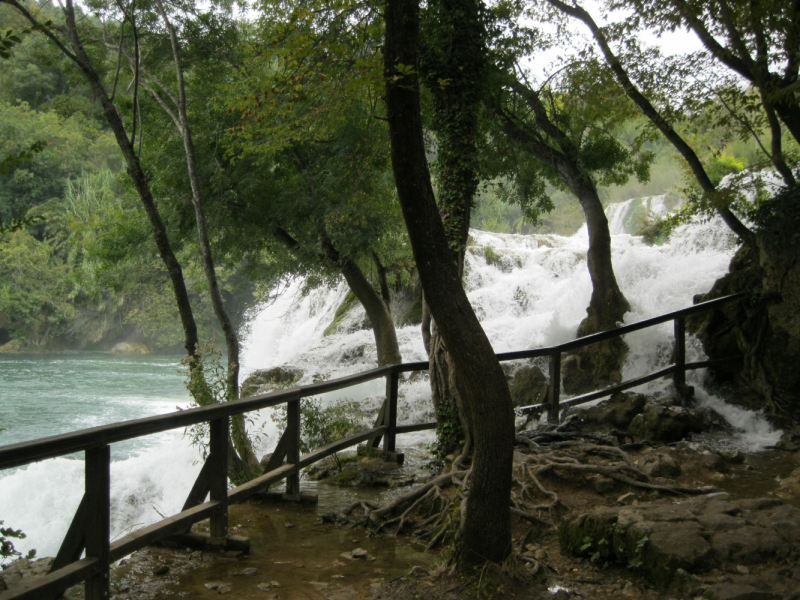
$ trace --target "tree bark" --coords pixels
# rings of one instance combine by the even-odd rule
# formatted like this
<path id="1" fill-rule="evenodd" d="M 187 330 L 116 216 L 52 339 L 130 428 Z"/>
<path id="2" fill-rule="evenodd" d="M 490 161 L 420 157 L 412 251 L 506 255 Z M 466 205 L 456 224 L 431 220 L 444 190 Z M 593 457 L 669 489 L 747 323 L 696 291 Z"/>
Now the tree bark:
<path id="1" fill-rule="evenodd" d="M 509 502 L 514 431 L 513 409 L 505 377 L 489 341 L 472 309 L 462 286 L 432 189 L 423 140 L 419 98 L 418 63 L 419 8 L 418 0 L 387 0 L 385 7 L 386 33 L 384 52 L 386 83 L 386 99 L 394 176 L 416 263 L 429 309 L 449 350 L 463 390 L 467 416 L 476 425 L 474 443 L 475 447 L 469 498 L 457 551 L 457 563 L 461 569 L 487 561 L 501 562 L 511 550 L 510 513 Z"/>
<path id="2" fill-rule="evenodd" d="M 333 266 L 337 267 L 345 278 L 350 289 L 364 308 L 373 330 L 378 358 L 378 366 L 382 366 L 401 363 L 402 359 L 396 335 L 396 331 L 389 302 L 377 292 L 372 284 L 357 264 L 349 258 L 342 258 L 325 232 L 321 230 L 320 239 L 326 258 Z M 388 293 L 388 286 L 381 286 L 386 288 L 383 294 Z"/>
<path id="3" fill-rule="evenodd" d="M 323 227 L 319 229 L 319 235 L 323 258 L 329 266 L 340 271 L 345 278 L 351 290 L 364 308 L 370 321 L 375 339 L 379 366 L 402 363 L 402 359 L 396 335 L 396 331 L 392 314 L 390 292 L 385 277 L 385 273 L 381 274 L 382 264 L 378 269 L 381 280 L 381 293 L 379 294 L 357 264 L 349 259 L 342 259 Z M 287 231 L 278 225 L 273 232 L 274 237 L 292 253 L 300 250 L 301 244 Z M 381 263 L 373 251 L 373 259 L 379 264 Z"/>
<path id="4" fill-rule="evenodd" d="M 433 40 L 421 52 L 420 69 L 424 82 L 435 100 L 432 129 L 436 136 L 437 146 L 436 168 L 439 211 L 458 271 L 459 279 L 463 279 L 466 245 L 468 241 L 471 209 L 479 181 L 477 139 L 479 114 L 486 70 L 484 30 L 479 11 L 479 2 L 472 0 L 433 0 L 427 3 L 428 39 Z M 457 372 L 435 320 L 428 319 L 427 343 L 432 398 L 437 418 L 438 452 L 443 455 L 459 452 L 468 455 L 471 451 L 471 442 L 473 435 L 458 382 Z"/>
<path id="5" fill-rule="evenodd" d="M 176 73 L 178 94 L 176 107 L 178 112 L 175 124 L 181 136 L 183 142 L 188 173 L 192 192 L 191 197 L 194 211 L 201 257 L 213 309 L 225 337 L 227 354 L 226 395 L 227 401 L 236 401 L 239 396 L 240 347 L 237 333 L 225 308 L 218 283 L 208 231 L 202 187 L 197 167 L 197 161 L 190 124 L 187 113 L 186 98 L 180 44 L 175 30 L 167 14 L 162 1 L 157 0 L 157 7 L 169 34 Z M 246 481 L 255 477 L 261 470 L 250 440 L 247 435 L 245 418 L 242 414 L 231 417 L 231 438 L 241 463 L 237 466 L 241 473 L 238 479 Z"/>

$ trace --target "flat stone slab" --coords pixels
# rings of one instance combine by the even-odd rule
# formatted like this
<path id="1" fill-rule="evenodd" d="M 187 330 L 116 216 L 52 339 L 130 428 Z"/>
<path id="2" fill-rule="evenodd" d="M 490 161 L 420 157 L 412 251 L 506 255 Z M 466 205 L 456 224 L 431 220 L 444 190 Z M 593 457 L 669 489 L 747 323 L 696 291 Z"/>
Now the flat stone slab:
<path id="1" fill-rule="evenodd" d="M 637 570 L 661 587 L 683 587 L 687 576 L 728 569 L 736 575 L 749 572 L 746 566 L 794 562 L 800 555 L 800 509 L 770 498 L 734 500 L 725 492 L 676 501 L 661 501 L 645 504 L 600 509 L 564 519 L 559 526 L 559 541 L 565 553 L 587 557 L 595 563 L 616 562 Z M 730 580 L 714 586 L 706 586 L 707 596 L 732 600 L 784 598 L 784 591 L 772 591 L 756 585 L 757 593 L 751 589 L 754 585 L 735 581 L 732 575 Z M 788 587 L 800 593 L 800 582 L 790 577 Z M 676 578 L 678 571 L 683 577 Z"/>

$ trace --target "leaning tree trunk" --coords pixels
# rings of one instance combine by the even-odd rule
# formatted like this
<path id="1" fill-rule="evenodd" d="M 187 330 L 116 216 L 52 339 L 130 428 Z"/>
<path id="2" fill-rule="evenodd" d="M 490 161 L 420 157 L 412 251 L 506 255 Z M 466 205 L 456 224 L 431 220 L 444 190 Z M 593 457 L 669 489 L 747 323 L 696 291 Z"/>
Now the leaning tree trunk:
<path id="1" fill-rule="evenodd" d="M 0 2 L 10 5 L 46 36 L 68 58 L 75 63 L 86 79 L 95 97 L 99 101 L 106 119 L 115 137 L 126 164 L 128 173 L 139 196 L 152 229 L 157 249 L 169 275 L 184 333 L 184 346 L 189 357 L 189 387 L 199 404 L 211 396 L 205 381 L 199 355 L 199 345 L 197 330 L 180 264 L 173 251 L 165 228 L 134 146 L 135 138 L 129 138 L 119 111 L 105 89 L 98 73 L 83 46 L 79 36 L 72 0 L 66 0 L 64 6 L 66 45 L 48 25 L 39 23 L 26 7 L 16 0 L 0 0 Z"/>
<path id="2" fill-rule="evenodd" d="M 172 116 L 183 141 L 187 168 L 192 192 L 191 199 L 194 210 L 200 250 L 213 310 L 222 329 L 226 341 L 227 361 L 226 386 L 226 401 L 236 401 L 239 397 L 240 348 L 237 332 L 226 310 L 218 284 L 208 232 L 203 196 L 190 124 L 187 113 L 186 98 L 180 47 L 176 32 L 168 17 L 161 0 L 157 0 L 158 9 L 169 34 L 176 72 L 178 95 L 176 102 L 178 114 Z M 247 435 L 245 419 L 243 414 L 231 416 L 231 440 L 237 452 L 230 454 L 234 460 L 232 465 L 237 481 L 248 481 L 260 473 L 261 469 L 250 440 Z"/>
<path id="3" fill-rule="evenodd" d="M 458 0 L 431 0 L 427 5 L 426 38 L 436 41 L 425 48 L 420 66 L 421 73 L 434 98 L 433 129 L 438 143 L 436 167 L 439 209 L 451 250 L 452 260 L 457 264 L 459 281 L 463 278 L 466 245 L 469 233 L 470 213 L 478 184 L 478 154 L 476 141 L 482 88 L 485 75 L 485 59 L 483 25 L 480 18 L 478 2 Z M 432 397 L 437 419 L 438 454 L 442 457 L 452 453 L 471 454 L 473 433 L 465 409 L 457 371 L 436 321 L 430 320 L 428 351 Z"/>
<path id="4" fill-rule="evenodd" d="M 640 91 L 630 78 L 625 68 L 611 48 L 605 35 L 587 11 L 576 4 L 568 4 L 559 0 L 548 0 L 548 2 L 563 12 L 583 21 L 591 31 L 616 79 L 630 99 L 638 106 L 644 116 L 651 121 L 684 158 L 705 194 L 713 201 L 719 197 L 716 187 L 711 180 L 696 153 L 676 131 L 664 117 Z M 714 206 L 722 219 L 729 227 L 745 244 L 755 247 L 755 235 L 736 216 L 727 205 Z"/>
<path id="5" fill-rule="evenodd" d="M 577 333 L 579 337 L 617 328 L 631 307 L 618 285 L 612 263 L 611 238 L 608 221 L 594 184 L 589 175 L 577 163 L 560 165 L 560 175 L 578 198 L 586 219 L 589 238 L 589 247 L 587 253 L 587 264 L 592 284 L 592 294 L 585 319 L 580 323 Z M 565 391 L 569 393 L 579 393 L 621 382 L 621 369 L 627 353 L 627 346 L 620 336 L 614 339 L 586 346 L 576 351 L 565 363 L 563 370 Z"/>
<path id="6" fill-rule="evenodd" d="M 378 366 L 382 366 L 401 363 L 402 359 L 396 335 L 396 331 L 391 309 L 391 298 L 385 270 L 375 253 L 373 255 L 381 282 L 381 294 L 379 294 L 356 262 L 349 258 L 341 257 L 324 227 L 319 227 L 319 237 L 325 259 L 328 264 L 342 273 L 350 289 L 364 308 L 373 330 L 378 358 Z M 284 232 L 282 242 L 289 248 L 300 245 Z M 389 384 L 387 379 L 387 394 Z"/>
<path id="7" fill-rule="evenodd" d="M 419 9 L 418 0 L 387 0 L 385 5 L 386 35 L 384 50 L 387 113 L 390 133 L 392 165 L 399 198 L 429 310 L 438 325 L 455 367 L 464 393 L 463 398 L 469 420 L 475 424 L 473 461 L 469 496 L 456 553 L 457 563 L 462 570 L 487 561 L 502 562 L 511 550 L 510 510 L 509 502 L 514 433 L 514 419 L 511 399 L 504 373 L 464 291 L 435 199 L 428 169 L 423 138 L 417 73 L 418 65 Z"/>

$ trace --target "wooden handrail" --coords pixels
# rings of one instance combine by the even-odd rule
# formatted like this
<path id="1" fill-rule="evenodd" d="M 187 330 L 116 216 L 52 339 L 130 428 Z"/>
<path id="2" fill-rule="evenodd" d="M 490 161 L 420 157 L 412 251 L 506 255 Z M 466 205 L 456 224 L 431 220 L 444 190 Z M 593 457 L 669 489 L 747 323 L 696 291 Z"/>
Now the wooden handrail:
<path id="1" fill-rule="evenodd" d="M 395 435 L 435 428 L 436 423 L 397 425 L 398 382 L 400 373 L 428 370 L 427 361 L 381 367 L 341 378 L 254 396 L 245 399 L 112 424 L 0 447 L 0 470 L 82 451 L 86 453 L 86 492 L 61 549 L 55 570 L 44 578 L 0 594 L 0 600 L 58 597 L 69 585 L 86 580 L 86 600 L 99 600 L 109 597 L 109 564 L 141 547 L 183 530 L 202 519 L 210 517 L 211 537 L 227 539 L 227 510 L 229 503 L 239 502 L 283 479 L 287 480 L 287 493 L 296 494 L 300 491 L 299 470 L 339 451 L 365 441 L 376 447 L 382 437 L 385 452 L 395 452 Z M 557 422 L 562 408 L 588 402 L 672 374 L 679 393 L 686 393 L 685 371 L 742 359 L 738 357 L 685 364 L 685 318 L 742 298 L 744 293 L 724 297 L 608 331 L 586 336 L 552 347 L 496 354 L 499 361 L 506 361 L 548 356 L 550 360 L 549 402 L 520 408 L 517 412 L 534 414 L 547 411 L 551 421 Z M 182 512 L 126 536 L 113 544 L 109 543 L 110 444 L 203 422 L 210 424 L 210 452 Z M 675 321 L 676 363 L 660 371 L 602 390 L 560 401 L 560 354 L 669 321 Z M 382 377 L 388 377 L 387 396 L 374 428 L 300 456 L 300 402 L 306 397 L 346 388 Z M 288 404 L 286 429 L 270 461 L 269 472 L 231 490 L 227 490 L 228 432 L 230 416 L 284 404 Z M 76 561 L 85 547 L 87 558 Z M 75 562 L 61 566 L 72 555 Z"/>

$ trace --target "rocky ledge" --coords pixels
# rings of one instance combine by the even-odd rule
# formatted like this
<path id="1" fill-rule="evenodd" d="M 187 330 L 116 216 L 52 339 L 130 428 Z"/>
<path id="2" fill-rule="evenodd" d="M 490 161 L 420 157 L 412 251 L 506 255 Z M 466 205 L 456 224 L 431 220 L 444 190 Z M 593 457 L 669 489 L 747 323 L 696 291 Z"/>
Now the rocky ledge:
<path id="1" fill-rule="evenodd" d="M 725 492 L 678 501 L 660 501 L 641 505 L 604 508 L 565 518 L 558 527 L 559 542 L 564 553 L 584 557 L 595 563 L 616 563 L 635 570 L 658 586 L 687 598 L 703 597 L 712 600 L 774 600 L 800 597 L 800 568 L 796 565 L 800 552 L 800 509 L 770 498 L 734 500 Z"/>

